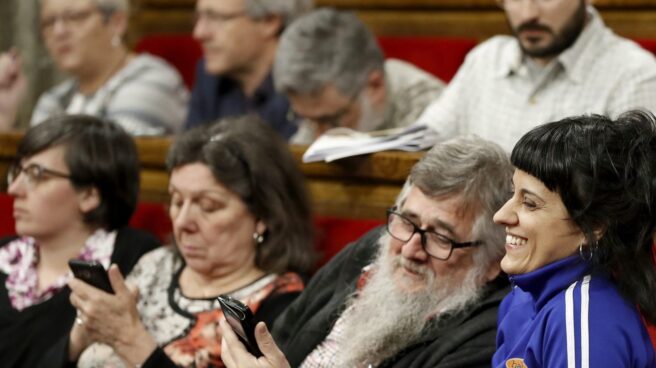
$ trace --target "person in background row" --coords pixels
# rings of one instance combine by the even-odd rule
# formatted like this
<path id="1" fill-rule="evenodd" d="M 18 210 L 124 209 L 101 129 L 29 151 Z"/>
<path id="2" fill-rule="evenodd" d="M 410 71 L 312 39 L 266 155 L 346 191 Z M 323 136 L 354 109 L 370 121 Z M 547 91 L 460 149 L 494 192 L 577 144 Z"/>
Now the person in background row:
<path id="1" fill-rule="evenodd" d="M 72 276 L 68 266 L 69 258 L 100 262 L 106 268 L 112 262 L 124 273 L 130 272 L 140 256 L 160 245 L 153 236 L 125 227 L 136 207 L 139 188 L 139 164 L 135 144 L 127 133 L 117 125 L 88 116 L 70 115 L 50 119 L 28 130 L 18 146 L 15 162 L 9 171 L 8 192 L 14 199 L 13 211 L 18 238 L 4 239 L 0 246 L 0 360 L 3 366 L 32 368 L 41 363 L 49 367 L 49 361 L 41 359 L 47 356 L 54 342 L 66 339 L 76 317 L 76 311 L 69 301 L 70 290 L 66 285 Z"/>
<path id="2" fill-rule="evenodd" d="M 522 135 L 541 122 L 552 121 L 575 115 L 594 113 L 615 117 L 632 108 L 643 108 L 656 112 L 656 61 L 653 55 L 633 42 L 618 36 L 605 26 L 598 12 L 590 5 L 594 0 L 496 0 L 503 9 L 514 36 L 496 36 L 482 43 L 471 51 L 440 99 L 429 106 L 418 122 L 432 128 L 445 139 L 456 135 L 473 133 L 500 144 L 509 152 Z"/>
<path id="3" fill-rule="evenodd" d="M 392 59 L 386 60 L 374 36 L 353 13 L 324 8 L 312 12 L 298 19 L 283 33 L 276 55 L 273 72 L 276 88 L 287 96 L 295 113 L 303 119 L 299 131 L 292 139 L 293 143 L 308 144 L 329 128 L 342 126 L 361 131 L 372 131 L 407 126 L 414 122 L 428 104 L 439 97 L 444 85 L 439 79 L 403 61 Z"/>
<path id="4" fill-rule="evenodd" d="M 650 368 L 656 366 L 656 356 L 639 311 L 652 323 L 656 322 L 656 270 L 652 250 L 652 238 L 656 230 L 656 119 L 649 112 L 632 111 L 622 115 L 615 120 L 597 115 L 572 117 L 537 127 L 522 137 L 513 150 L 511 160 L 516 169 L 513 178 L 513 197 L 494 215 L 495 222 L 506 227 L 506 254 L 500 264 L 515 286 L 503 302 L 499 314 L 498 348 L 492 361 L 495 368 L 516 367 L 621 367 Z"/>
<path id="5" fill-rule="evenodd" d="M 203 58 L 197 65 L 195 84 L 192 92 L 189 112 L 186 122 L 186 129 L 205 124 L 209 124 L 221 118 L 252 113 L 256 113 L 282 136 L 287 139 L 297 130 L 293 115 L 289 110 L 289 104 L 286 98 L 275 91 L 271 74 L 271 70 L 280 35 L 287 26 L 299 15 L 312 8 L 313 0 L 196 0 L 196 19 L 193 35 L 201 44 L 203 51 Z"/>
<path id="6" fill-rule="evenodd" d="M 271 128 L 255 116 L 221 120 L 217 125 L 196 128 L 181 135 L 174 143 L 168 155 L 167 164 L 170 171 L 169 191 L 171 196 L 170 212 L 176 245 L 161 248 L 144 256 L 127 279 L 135 288 L 126 286 L 117 270 L 111 268 L 110 277 L 117 295 L 110 295 L 73 279 L 69 284 L 73 291 L 71 300 L 81 313 L 82 324 L 76 325 L 70 336 L 69 360 L 78 360 L 78 366 L 121 366 L 121 361 L 128 367 L 222 367 L 218 321 L 224 318 L 216 297 L 225 293 L 249 306 L 257 319 L 270 324 L 304 288 L 301 276 L 309 272 L 314 263 L 312 226 L 309 202 L 301 173 L 282 138 Z M 88 346 L 83 343 L 88 338 L 99 343 Z"/>
<path id="7" fill-rule="evenodd" d="M 508 157 L 499 146 L 476 137 L 462 137 L 435 146 L 414 167 L 393 208 L 389 210 L 386 230 L 375 229 L 341 252 L 315 275 L 307 288 L 273 325 L 273 341 L 262 322 L 255 327 L 255 335 L 264 357 L 256 359 L 246 351 L 229 326 L 223 322 L 223 359 L 228 367 L 422 367 L 489 367 L 494 352 L 498 306 L 508 291 L 507 279 L 499 273 L 499 264 L 503 251 L 503 229 L 492 222 L 492 215 L 508 197 L 507 192 L 512 170 Z"/>
<path id="8" fill-rule="evenodd" d="M 161 59 L 146 54 L 136 55 L 129 51 L 121 40 L 126 31 L 129 14 L 129 2 L 125 0 L 40 0 L 40 32 L 44 43 L 59 70 L 72 77 L 42 94 L 33 111 L 30 125 L 36 125 L 55 115 L 83 113 L 115 121 L 132 135 L 157 135 L 170 134 L 181 130 L 188 103 L 188 93 L 177 71 Z M 25 76 L 22 71 L 20 56 L 15 49 L 0 55 L 0 130 L 10 129 L 14 123 L 20 104 L 25 94 Z"/>

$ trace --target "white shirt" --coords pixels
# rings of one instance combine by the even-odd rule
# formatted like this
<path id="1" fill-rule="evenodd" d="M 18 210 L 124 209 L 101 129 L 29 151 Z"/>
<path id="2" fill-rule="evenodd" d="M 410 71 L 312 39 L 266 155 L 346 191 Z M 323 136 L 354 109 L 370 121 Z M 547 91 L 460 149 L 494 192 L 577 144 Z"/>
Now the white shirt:
<path id="1" fill-rule="evenodd" d="M 483 43 L 472 50 L 452 81 L 439 99 L 430 105 L 418 120 L 417 124 L 425 124 L 434 129 L 445 139 L 460 135 L 473 133 L 499 144 L 509 152 L 521 136 L 537 125 L 576 115 L 595 113 L 615 117 L 631 108 L 643 108 L 656 112 L 656 61 L 653 55 L 633 42 L 618 36 L 605 26 L 595 9 L 589 7 L 588 12 L 590 20 L 575 43 L 551 62 L 541 74 L 532 72 L 530 60 L 524 57 L 516 39 L 510 36 L 497 36 Z"/>

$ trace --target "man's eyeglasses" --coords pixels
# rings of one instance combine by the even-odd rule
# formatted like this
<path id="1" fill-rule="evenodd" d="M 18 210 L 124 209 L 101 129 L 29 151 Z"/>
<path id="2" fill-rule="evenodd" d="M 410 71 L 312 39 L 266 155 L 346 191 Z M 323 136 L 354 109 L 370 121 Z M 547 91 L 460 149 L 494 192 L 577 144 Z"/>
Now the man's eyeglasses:
<path id="1" fill-rule="evenodd" d="M 497 4 L 502 8 L 512 10 L 520 7 L 524 2 L 528 1 L 533 2 L 535 6 L 542 7 L 546 7 L 555 3 L 560 0 L 497 0 Z"/>
<path id="2" fill-rule="evenodd" d="M 98 12 L 98 8 L 90 8 L 74 11 L 69 11 L 56 15 L 47 16 L 42 18 L 40 22 L 40 26 L 42 33 L 47 34 L 52 32 L 57 22 L 60 21 L 65 25 L 75 27 L 80 25 L 90 17 L 94 13 Z"/>
<path id="3" fill-rule="evenodd" d="M 46 168 L 38 164 L 33 163 L 24 167 L 19 164 L 12 166 L 9 170 L 7 178 L 8 186 L 15 182 L 22 173 L 26 184 L 31 189 L 48 177 L 55 177 L 68 179 L 72 178 L 70 174 L 64 173 Z"/>
<path id="4" fill-rule="evenodd" d="M 202 21 L 208 25 L 212 27 L 217 27 L 221 26 L 230 21 L 247 15 L 246 11 L 241 11 L 229 13 L 223 13 L 210 10 L 202 11 L 197 11 L 194 16 L 194 25 Z"/>
<path id="5" fill-rule="evenodd" d="M 447 260 L 452 253 L 453 249 L 475 246 L 482 244 L 482 241 L 475 241 L 459 243 L 443 235 L 433 231 L 421 229 L 417 225 L 407 218 L 399 213 L 395 212 L 393 208 L 387 210 L 388 219 L 387 224 L 387 232 L 394 238 L 400 241 L 405 242 L 409 241 L 416 233 L 420 233 L 421 245 L 426 253 L 435 258 L 442 260 Z"/>
<path id="6" fill-rule="evenodd" d="M 344 117 L 351 109 L 354 104 L 358 98 L 359 94 L 354 95 L 356 96 L 351 97 L 348 101 L 344 106 L 333 113 L 320 116 L 314 117 L 308 119 L 325 129 L 333 128 L 341 126 L 341 123 Z"/>

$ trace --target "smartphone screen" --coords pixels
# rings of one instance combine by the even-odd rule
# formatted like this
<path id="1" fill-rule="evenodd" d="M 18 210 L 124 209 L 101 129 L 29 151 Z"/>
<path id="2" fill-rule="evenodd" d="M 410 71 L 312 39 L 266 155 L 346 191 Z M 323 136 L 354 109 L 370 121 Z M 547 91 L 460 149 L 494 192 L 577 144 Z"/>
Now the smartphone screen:
<path id="1" fill-rule="evenodd" d="M 100 262 L 79 260 L 75 259 L 69 260 L 69 265 L 75 277 L 91 285 L 108 293 L 114 293 L 106 271 Z"/>
<path id="2" fill-rule="evenodd" d="M 253 314 L 249 307 L 245 305 L 238 300 L 226 295 L 222 295 L 217 298 L 228 323 L 250 353 L 257 357 L 262 356 L 254 336 L 254 331 L 255 323 Z"/>

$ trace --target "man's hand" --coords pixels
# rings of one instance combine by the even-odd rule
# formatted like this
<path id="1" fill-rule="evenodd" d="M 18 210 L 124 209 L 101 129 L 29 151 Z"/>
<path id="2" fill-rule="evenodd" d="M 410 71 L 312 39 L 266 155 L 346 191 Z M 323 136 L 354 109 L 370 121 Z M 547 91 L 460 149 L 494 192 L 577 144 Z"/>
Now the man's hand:
<path id="1" fill-rule="evenodd" d="M 248 352 L 226 321 L 222 319 L 220 326 L 222 336 L 221 353 L 221 357 L 227 368 L 251 367 L 256 368 L 291 368 L 284 355 L 279 349 L 268 331 L 264 322 L 259 322 L 255 328 L 255 336 L 259 348 L 263 354 L 261 358 L 256 358 Z"/>
<path id="2" fill-rule="evenodd" d="M 80 313 L 80 322 L 84 328 L 90 340 L 110 345 L 122 359 L 132 365 L 143 363 L 157 346 L 155 340 L 149 334 L 141 322 L 136 305 L 138 298 L 138 289 L 126 284 L 117 266 L 113 264 L 108 271 L 108 275 L 115 294 L 110 294 L 87 284 L 79 279 L 73 279 L 68 282 L 72 292 L 70 298 L 72 304 Z M 72 331 L 71 338 L 75 336 Z M 69 348 L 69 358 L 71 352 Z"/>

